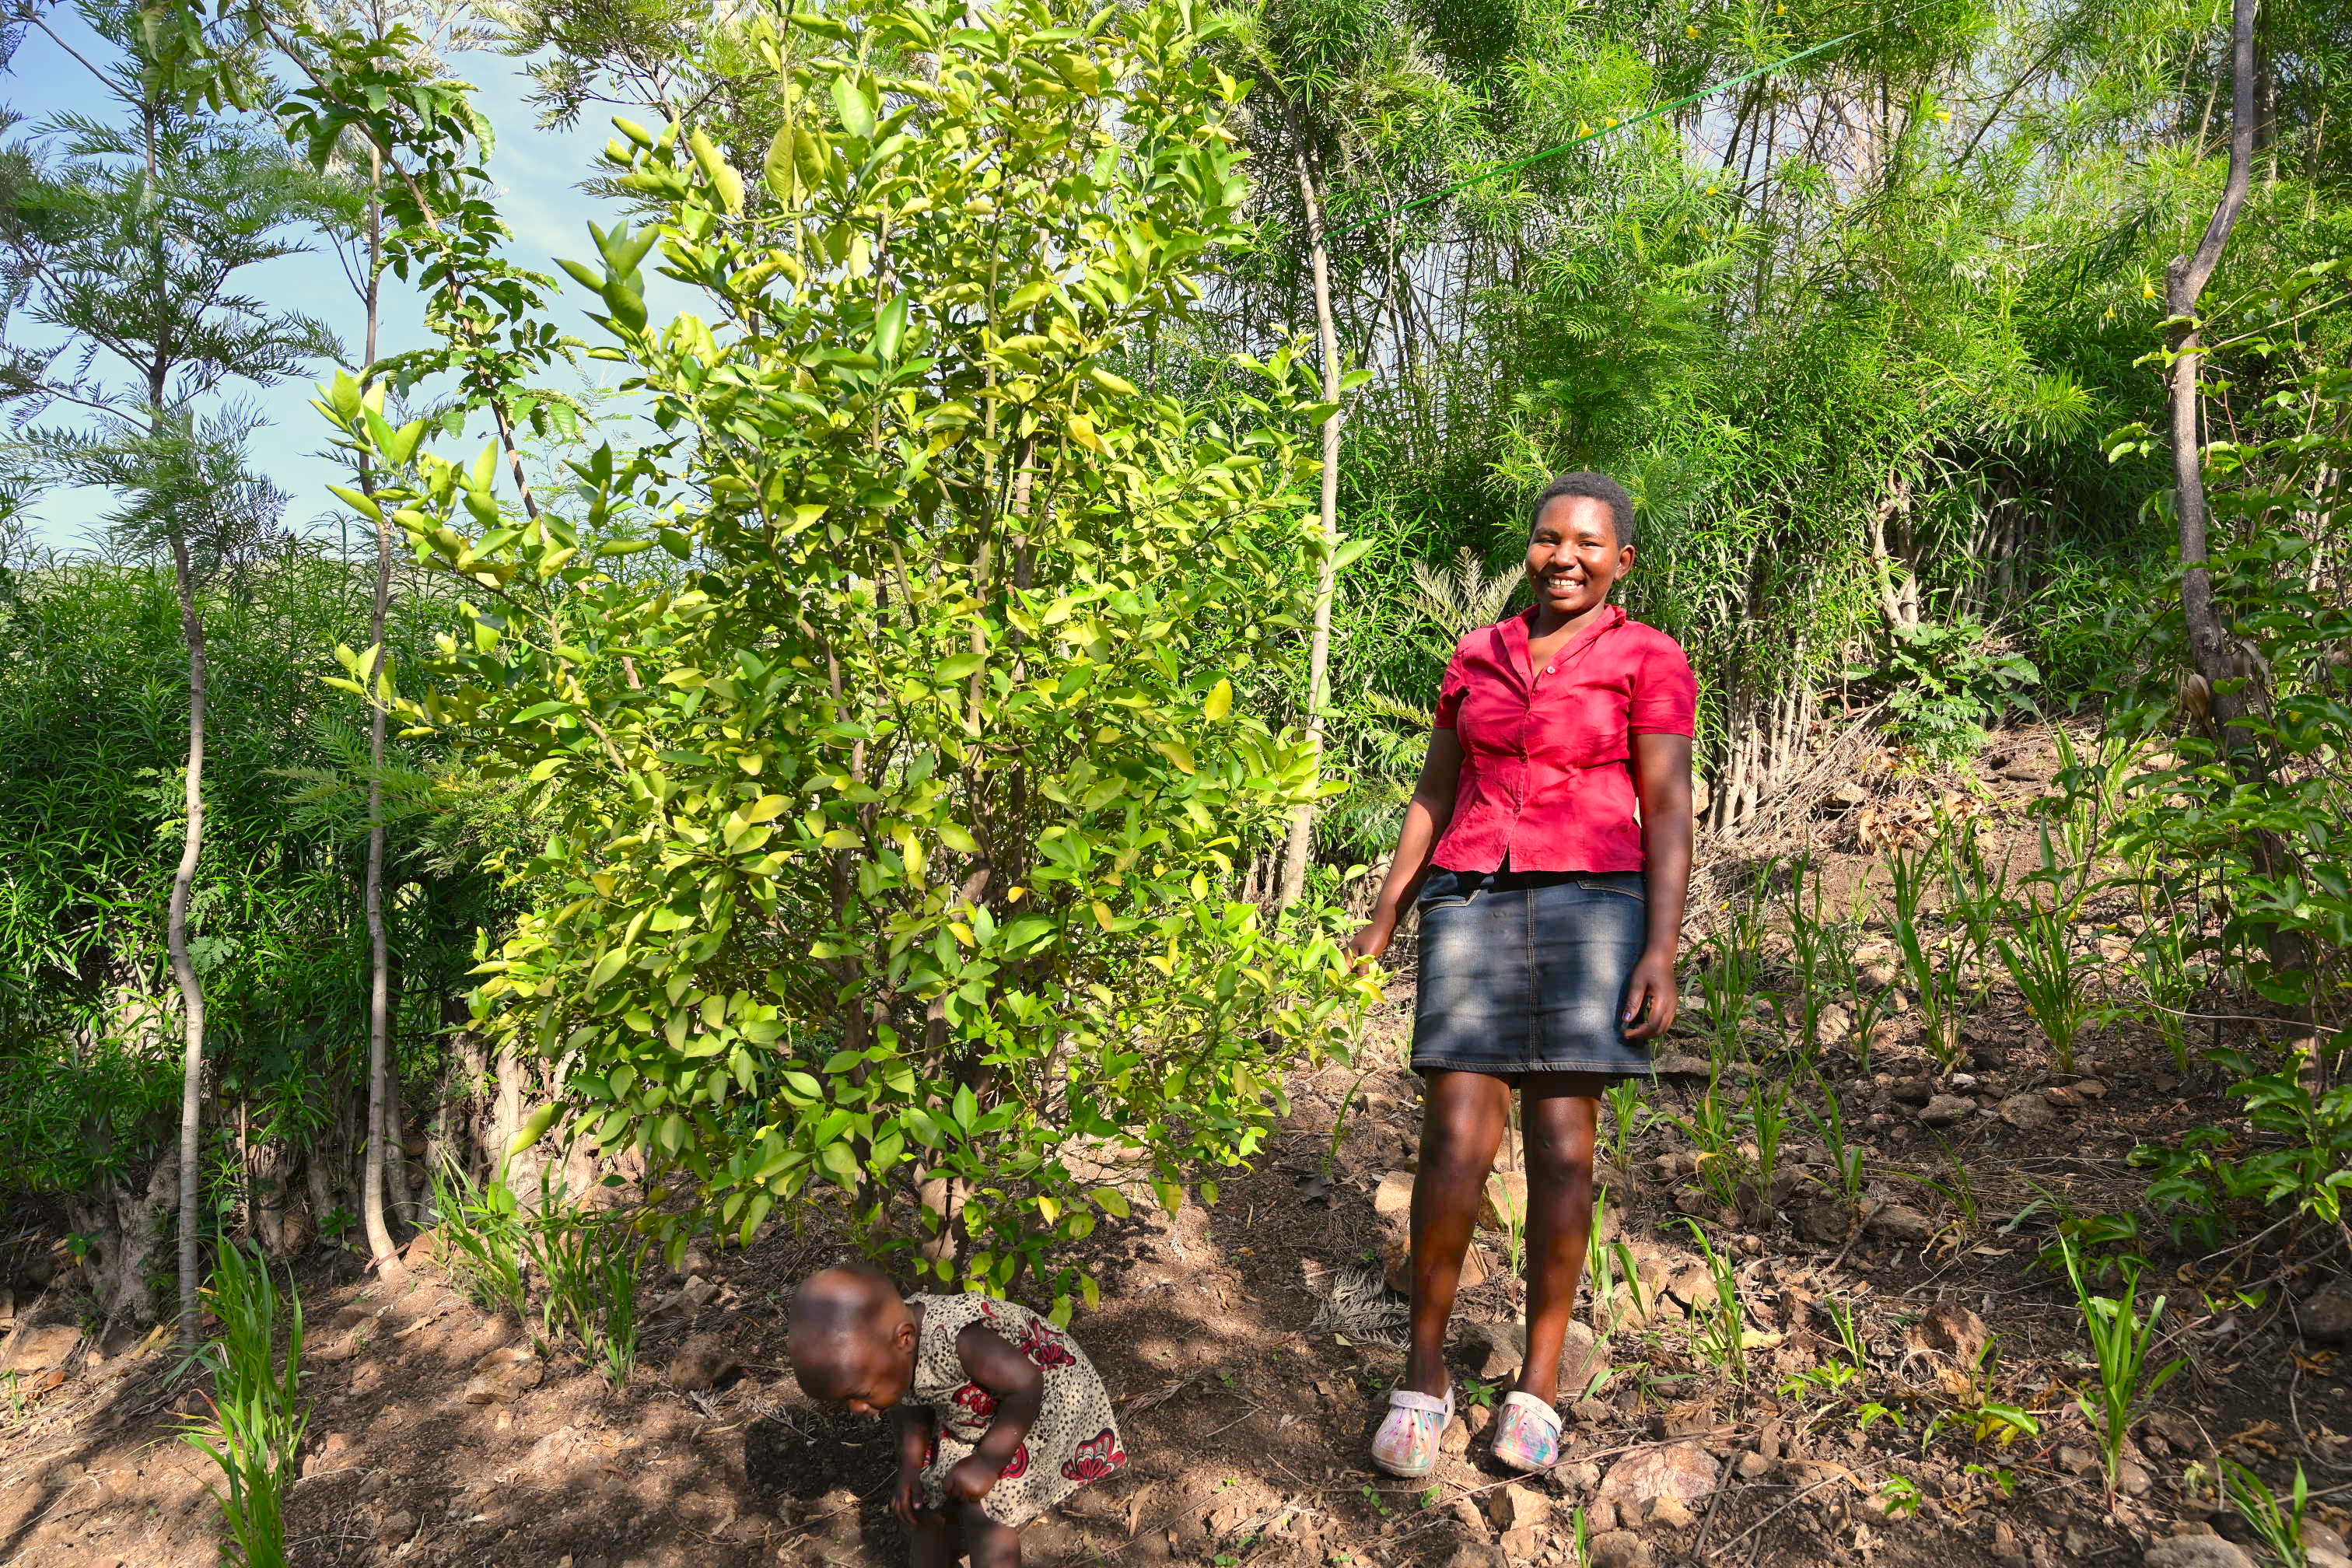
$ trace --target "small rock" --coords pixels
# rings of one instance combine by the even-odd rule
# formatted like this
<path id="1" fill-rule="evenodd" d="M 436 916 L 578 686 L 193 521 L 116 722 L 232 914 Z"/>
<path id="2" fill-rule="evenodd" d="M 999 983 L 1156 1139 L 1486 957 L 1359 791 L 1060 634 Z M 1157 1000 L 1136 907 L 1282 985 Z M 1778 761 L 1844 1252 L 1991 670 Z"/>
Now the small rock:
<path id="1" fill-rule="evenodd" d="M 1538 1529 L 1531 1527 L 1504 1533 L 1496 1548 L 1507 1568 L 1515 1568 L 1535 1561 L 1541 1546 L 1542 1538 Z"/>
<path id="2" fill-rule="evenodd" d="M 2352 1555 L 2352 1548 L 2347 1548 L 2345 1536 L 2315 1518 L 2306 1517 L 2302 1523 L 2301 1537 L 2307 1552 L 2330 1552 L 2340 1556 Z"/>
<path id="3" fill-rule="evenodd" d="M 1412 1263 L 1408 1238 L 1401 1233 L 1392 1237 L 1383 1250 L 1383 1279 L 1388 1289 L 1402 1295 L 1411 1295 Z M 1459 1279 L 1459 1289 L 1465 1291 L 1473 1289 L 1492 1277 L 1496 1268 L 1492 1253 L 1482 1244 L 1473 1242 L 1465 1253 Z"/>
<path id="4" fill-rule="evenodd" d="M 1526 1357 L 1526 1331 L 1524 1323 L 1517 1320 L 1505 1321 L 1477 1321 L 1462 1323 L 1458 1340 L 1466 1358 L 1474 1363 L 1480 1377 L 1492 1380 L 1517 1371 Z"/>
<path id="5" fill-rule="evenodd" d="M 1873 1234 L 1903 1245 L 1917 1245 L 1931 1239 L 1936 1233 L 1936 1227 L 1928 1216 L 1917 1210 L 1903 1205 L 1886 1204 L 1875 1209 L 1865 1223 L 1865 1228 Z"/>
<path id="6" fill-rule="evenodd" d="M 1964 1366 L 1976 1366 L 1990 1340 L 1990 1331 L 1978 1313 L 1957 1302 L 1941 1300 L 1908 1331 L 1907 1336 L 1914 1350 L 1946 1357 Z"/>
<path id="7" fill-rule="evenodd" d="M 2031 1093 L 2021 1093 L 2008 1097 L 2000 1103 L 1997 1113 L 2003 1121 L 2021 1131 L 2040 1131 L 2054 1125 L 2057 1114 L 2042 1096 Z"/>
<path id="8" fill-rule="evenodd" d="M 1690 1265 L 1676 1274 L 1666 1287 L 1666 1294 L 1687 1308 L 1693 1308 L 1703 1302 L 1713 1303 L 1717 1298 L 1717 1280 L 1712 1271 L 1701 1265 Z"/>
<path id="9" fill-rule="evenodd" d="M 1458 1457 L 1465 1453 L 1469 1446 L 1471 1435 L 1463 1416 L 1456 1415 L 1441 1433 L 1439 1443 L 1440 1451 L 1445 1455 Z"/>
<path id="10" fill-rule="evenodd" d="M 1487 1177 L 1481 1209 L 1480 1223 L 1491 1228 L 1507 1233 L 1525 1228 L 1528 1197 L 1528 1179 L 1524 1172 L 1494 1172 Z"/>
<path id="11" fill-rule="evenodd" d="M 710 1302 L 719 1294 L 719 1285 L 708 1274 L 689 1277 L 678 1293 L 678 1298 L 689 1308 L 698 1310 Z"/>
<path id="12" fill-rule="evenodd" d="M 404 1509 L 394 1512 L 383 1521 L 376 1531 L 379 1546 L 387 1551 L 393 1550 L 404 1543 L 415 1533 L 417 1523 L 415 1517 Z"/>
<path id="13" fill-rule="evenodd" d="M 2005 1564 L 2022 1563 L 2028 1558 L 2013 1528 L 2005 1521 L 1997 1521 L 1994 1525 L 1990 1544 L 1992 1554 Z"/>
<path id="14" fill-rule="evenodd" d="M 1967 1096 L 1955 1094 L 1939 1094 L 1932 1097 L 1919 1111 L 1919 1120 L 1927 1125 L 1939 1126 L 1951 1125 L 1974 1115 L 1977 1108 L 1974 1100 Z"/>
<path id="15" fill-rule="evenodd" d="M 1599 1399 L 1587 1397 L 1577 1401 L 1570 1407 L 1570 1415 L 1579 1426 L 1590 1427 L 1602 1426 L 1614 1420 L 1617 1414 L 1613 1406 Z"/>
<path id="16" fill-rule="evenodd" d="M 1713 1076 L 1712 1065 L 1706 1058 L 1686 1054 L 1674 1054 L 1655 1058 L 1653 1070 L 1661 1078 L 1708 1079 Z"/>
<path id="17" fill-rule="evenodd" d="M 2340 1280 L 2331 1283 L 2298 1305 L 2296 1318 L 2305 1339 L 2323 1344 L 2343 1344 L 2352 1341 L 2352 1286 Z"/>
<path id="18" fill-rule="evenodd" d="M 1654 1568 L 1655 1559 L 1649 1543 L 1640 1536 L 1628 1531 L 1613 1530 L 1592 1536 L 1587 1568 Z"/>
<path id="19" fill-rule="evenodd" d="M 2043 1100 L 2051 1106 L 2063 1110 L 2079 1110 L 2085 1101 L 2071 1089 L 2064 1086 L 2052 1086 L 2042 1090 Z"/>
<path id="20" fill-rule="evenodd" d="M 33 1325 L 21 1330 L 3 1370 L 22 1374 L 45 1372 L 61 1367 L 81 1341 L 79 1327 L 69 1324 Z"/>
<path id="21" fill-rule="evenodd" d="M 2255 1568 L 2252 1559 L 2241 1548 L 2214 1535 L 2171 1536 L 2150 1544 L 2143 1559 L 2144 1568 Z"/>
<path id="22" fill-rule="evenodd" d="M 1501 1548 L 1480 1540 L 1462 1543 L 1446 1562 L 1445 1568 L 1511 1568 Z"/>
<path id="23" fill-rule="evenodd" d="M 1735 1465 L 1738 1475 L 1743 1479 L 1753 1481 L 1760 1479 L 1770 1473 L 1774 1463 L 1759 1452 L 1750 1451 L 1740 1455 Z"/>
<path id="24" fill-rule="evenodd" d="M 1401 1219 L 1410 1213 L 1415 1174 L 1412 1171 L 1391 1171 L 1381 1177 L 1374 1191 L 1373 1206 L 1377 1216 Z"/>
<path id="25" fill-rule="evenodd" d="M 1902 1077 L 1895 1079 L 1887 1088 L 1891 1098 L 1898 1103 L 1914 1106 L 1924 1106 L 1929 1103 L 1934 1096 L 1933 1085 L 1929 1079 L 1920 1077 Z"/>
<path id="26" fill-rule="evenodd" d="M 1507 1536 L 1515 1531 L 1533 1530 L 1543 1522 L 1550 1511 L 1548 1501 L 1526 1485 L 1512 1484 L 1486 1496 L 1486 1513 L 1497 1532 Z"/>
<path id="27" fill-rule="evenodd" d="M 1494 1418 L 1494 1413 L 1490 1408 L 1479 1405 L 1473 1405 L 1462 1413 L 1462 1417 L 1474 1440 L 1484 1433 Z"/>
<path id="28" fill-rule="evenodd" d="M 302 1462 L 299 1474 L 306 1479 L 317 1474 L 341 1468 L 350 1463 L 352 1442 L 345 1433 L 334 1432 L 327 1435 L 320 1443 Z"/>
<path id="29" fill-rule="evenodd" d="M 1597 1489 L 1601 1481 L 1601 1470 L 1596 1463 L 1587 1460 L 1565 1465 L 1554 1473 L 1570 1493 L 1580 1495 L 1588 1494 Z"/>
<path id="30" fill-rule="evenodd" d="M 699 1245 L 687 1247 L 681 1258 L 678 1273 L 686 1278 L 690 1279 L 712 1275 L 715 1271 L 714 1262 L 708 1251 Z"/>
<path id="31" fill-rule="evenodd" d="M 544 1366 L 531 1352 L 522 1347 L 508 1347 L 491 1352 L 477 1363 L 475 1373 L 460 1392 L 463 1402 L 472 1405 L 508 1404 L 520 1397 L 522 1393 L 540 1385 L 544 1377 Z"/>
<path id="32" fill-rule="evenodd" d="M 1648 1523 L 1676 1531 L 1689 1530 L 1696 1521 L 1696 1517 L 1683 1501 L 1671 1494 L 1658 1497 L 1652 1505 Z"/>
<path id="33" fill-rule="evenodd" d="M 1791 1211 L 1791 1218 L 1799 1234 L 1809 1242 L 1828 1247 L 1841 1243 L 1851 1234 L 1853 1213 L 1840 1197 L 1822 1193 L 1800 1204 Z"/>
<path id="34" fill-rule="evenodd" d="M 2146 1468 L 2135 1461 L 2125 1459 L 2117 1466 L 2116 1485 L 2119 1491 L 2128 1497 L 2137 1498 L 2146 1496 L 2152 1485 L 2152 1479 Z"/>
<path id="35" fill-rule="evenodd" d="M 2081 1523 L 2070 1523 L 2064 1530 L 2063 1537 L 2063 1549 L 2068 1561 L 2084 1561 L 2097 1553 L 2101 1543 L 2097 1532 Z"/>
<path id="36" fill-rule="evenodd" d="M 2159 1456 L 2168 1453 L 2189 1454 L 2197 1451 L 2203 1446 L 2195 1425 L 2176 1412 L 2156 1410 L 2142 1417 L 2139 1429 L 2142 1445 Z"/>
<path id="37" fill-rule="evenodd" d="M 1670 1495 L 1685 1505 L 1704 1500 L 1715 1490 L 1719 1478 L 1719 1463 L 1698 1442 L 1685 1441 L 1628 1454 L 1611 1466 L 1599 1489 L 1598 1499 L 1616 1505 L 1622 1514 L 1630 1507 L 1636 1508 Z"/>
<path id="38" fill-rule="evenodd" d="M 2097 1468 L 2098 1460 L 2087 1448 L 2074 1445 L 2064 1445 L 2058 1447 L 2055 1454 L 2055 1460 L 2059 1467 L 2074 1476 L 2085 1476 Z"/>
<path id="39" fill-rule="evenodd" d="M 705 1331 L 688 1337 L 673 1355 L 666 1371 L 670 1385 L 683 1392 L 707 1392 L 719 1386 L 730 1373 L 740 1372 L 740 1363 L 729 1353 L 719 1334 Z"/>
<path id="40" fill-rule="evenodd" d="M 1852 1012 L 1842 1005 L 1832 1004 L 1822 1008 L 1816 1021 L 1816 1032 L 1819 1042 L 1824 1045 L 1837 1045 L 1852 1034 L 1853 1023 Z"/>
<path id="41" fill-rule="evenodd" d="M 2095 1078 L 2085 1078 L 2076 1081 L 2072 1087 L 2076 1095 L 2085 1100 L 2095 1100 L 2104 1098 L 2108 1091 L 2108 1087 L 2104 1081 Z"/>

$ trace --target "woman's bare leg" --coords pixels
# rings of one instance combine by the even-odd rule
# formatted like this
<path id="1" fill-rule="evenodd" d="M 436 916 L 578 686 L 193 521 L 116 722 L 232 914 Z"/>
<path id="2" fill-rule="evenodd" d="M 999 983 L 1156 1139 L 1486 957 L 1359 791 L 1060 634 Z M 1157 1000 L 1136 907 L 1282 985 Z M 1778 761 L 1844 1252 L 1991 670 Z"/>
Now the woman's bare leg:
<path id="1" fill-rule="evenodd" d="M 1549 1405 L 1556 1404 L 1562 1346 L 1583 1276 L 1592 1215 L 1593 1154 L 1601 1079 L 1588 1074 L 1529 1073 L 1524 1080 L 1521 1107 L 1528 1190 L 1527 1232 L 1528 1343 L 1517 1389 Z"/>
<path id="2" fill-rule="evenodd" d="M 1507 1125 L 1510 1087 L 1504 1078 L 1474 1072 L 1433 1069 L 1423 1074 L 1424 1118 L 1411 1214 L 1412 1283 L 1409 1358 L 1404 1387 L 1436 1398 L 1449 1386 L 1443 1351 L 1464 1258 L 1477 1218 L 1485 1184 Z"/>

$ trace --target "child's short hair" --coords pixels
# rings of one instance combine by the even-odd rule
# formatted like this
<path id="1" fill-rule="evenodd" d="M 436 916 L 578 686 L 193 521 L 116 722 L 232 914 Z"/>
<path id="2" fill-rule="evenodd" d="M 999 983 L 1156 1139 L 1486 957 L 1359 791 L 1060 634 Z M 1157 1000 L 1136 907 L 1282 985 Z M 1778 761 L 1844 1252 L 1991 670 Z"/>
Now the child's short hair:
<path id="1" fill-rule="evenodd" d="M 1530 517 L 1530 527 L 1539 521 L 1546 508 L 1555 500 L 1566 498 L 1592 499 L 1605 503 L 1611 510 L 1617 542 L 1621 547 L 1633 545 L 1635 537 L 1634 504 L 1626 489 L 1613 479 L 1595 471 L 1566 472 L 1553 479 L 1537 497 Z"/>

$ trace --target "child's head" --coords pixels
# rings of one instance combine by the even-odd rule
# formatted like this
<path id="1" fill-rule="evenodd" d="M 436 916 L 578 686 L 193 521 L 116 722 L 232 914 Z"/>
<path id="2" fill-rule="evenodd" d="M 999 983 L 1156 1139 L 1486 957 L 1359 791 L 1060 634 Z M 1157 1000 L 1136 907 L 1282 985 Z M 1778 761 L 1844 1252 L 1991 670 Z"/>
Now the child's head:
<path id="1" fill-rule="evenodd" d="M 889 1279 L 869 1266 L 855 1264 L 820 1271 L 803 1283 L 793 1300 L 787 1352 L 802 1388 L 814 1398 L 845 1405 L 855 1414 L 878 1415 L 902 1401 L 912 1383 L 918 1331 L 910 1311 Z"/>
<path id="2" fill-rule="evenodd" d="M 1633 505 L 1623 487 L 1606 476 L 1591 472 L 1565 473 L 1550 482 L 1536 500 L 1526 568 L 1539 605 L 1547 605 L 1562 617 L 1573 617 L 1606 600 L 1615 583 L 1632 569 L 1634 559 Z"/>

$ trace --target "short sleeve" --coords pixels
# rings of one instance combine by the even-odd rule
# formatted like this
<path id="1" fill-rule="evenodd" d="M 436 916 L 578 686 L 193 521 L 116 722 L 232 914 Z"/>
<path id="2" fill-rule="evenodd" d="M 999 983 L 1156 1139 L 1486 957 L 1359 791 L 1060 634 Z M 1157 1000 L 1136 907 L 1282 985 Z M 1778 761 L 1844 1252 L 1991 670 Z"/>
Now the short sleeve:
<path id="1" fill-rule="evenodd" d="M 1469 685 L 1462 652 L 1457 647 L 1442 679 L 1433 722 L 1433 729 L 1452 730 L 1456 728 L 1458 714 Z"/>
<path id="2" fill-rule="evenodd" d="M 1696 724 L 1696 689 L 1695 676 L 1681 646 L 1670 637 L 1660 635 L 1637 668 L 1628 717 L 1628 732 L 1694 736 Z"/>

